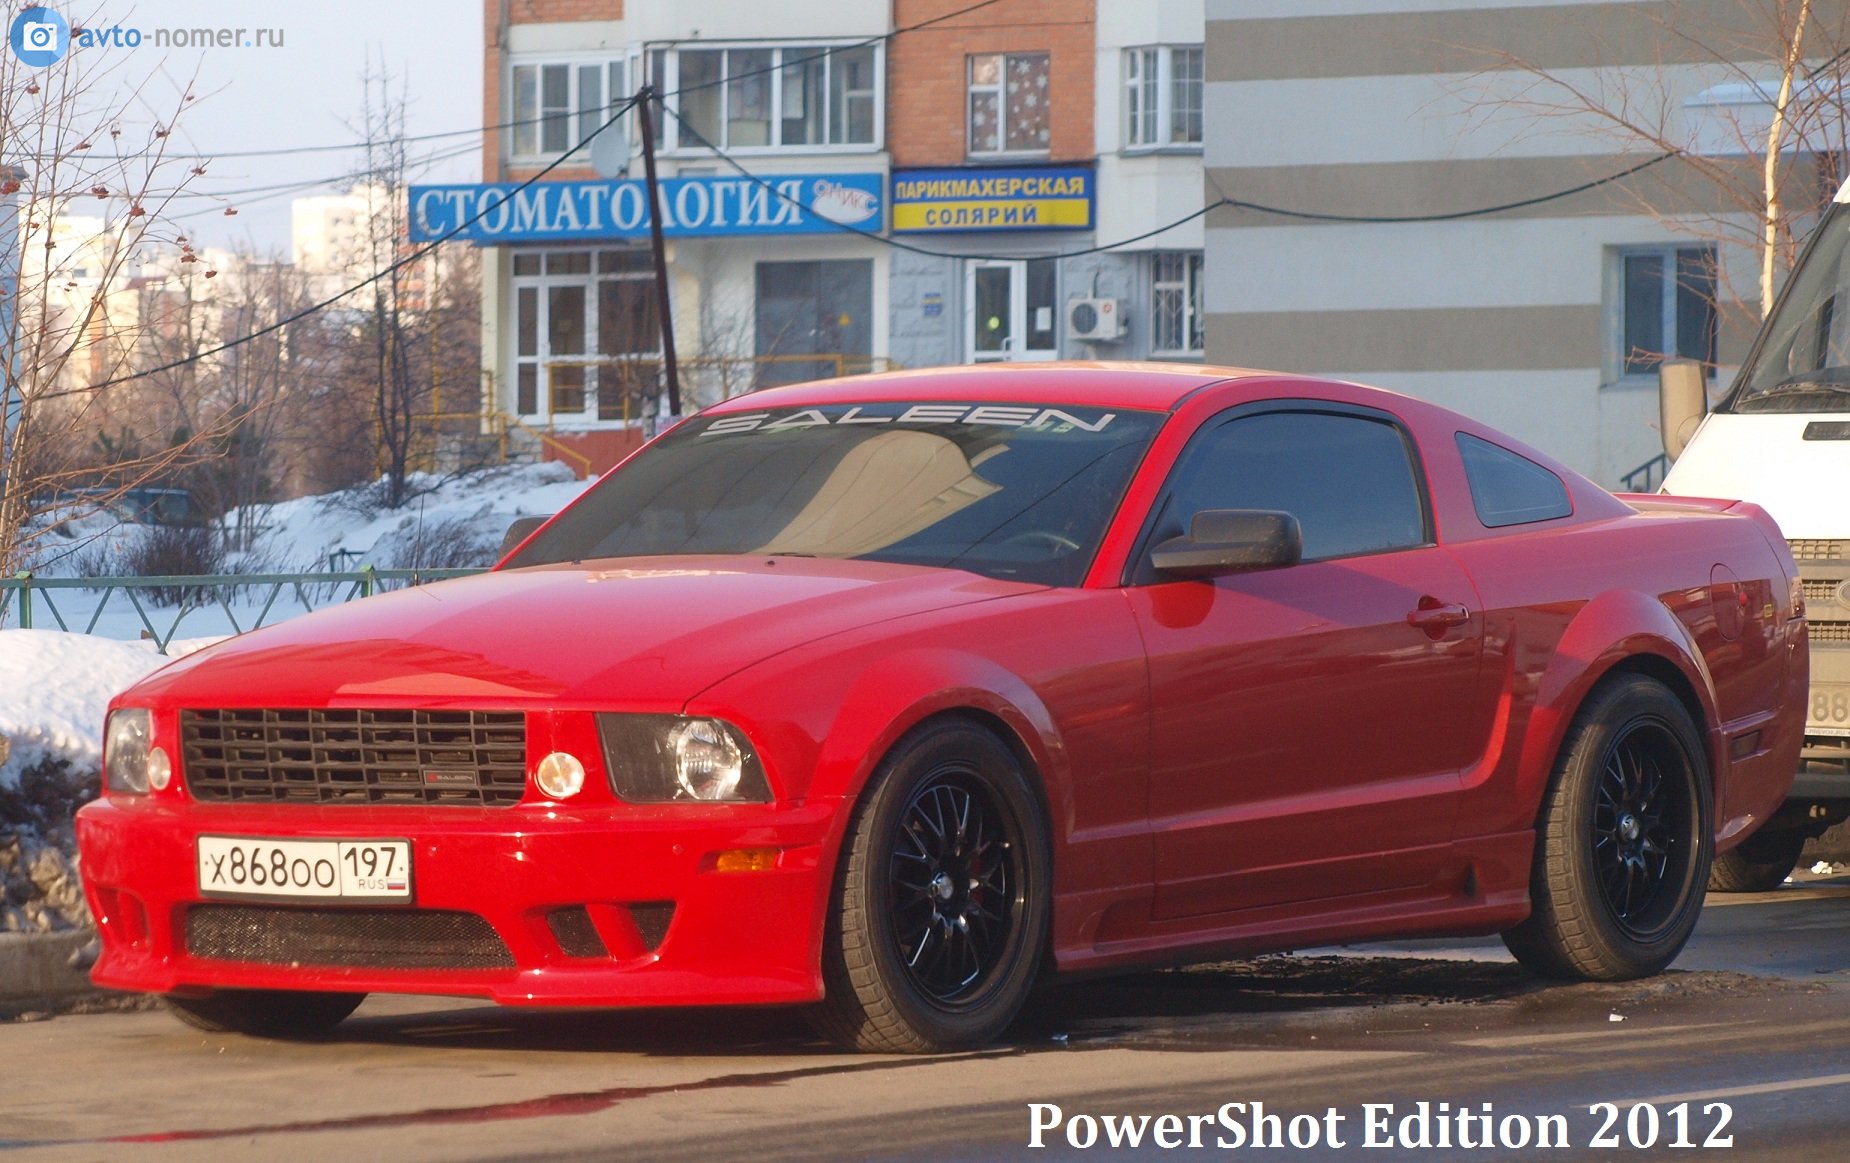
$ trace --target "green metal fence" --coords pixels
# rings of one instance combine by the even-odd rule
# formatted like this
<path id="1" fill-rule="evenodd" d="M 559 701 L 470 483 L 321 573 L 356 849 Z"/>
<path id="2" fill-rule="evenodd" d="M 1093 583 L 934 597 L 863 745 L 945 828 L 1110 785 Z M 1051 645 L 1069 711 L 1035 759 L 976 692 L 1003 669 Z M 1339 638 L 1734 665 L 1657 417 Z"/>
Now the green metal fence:
<path id="1" fill-rule="evenodd" d="M 14 624 L 23 629 L 52 629 L 94 634 L 112 600 L 122 594 L 139 619 L 142 633 L 164 653 L 190 613 L 215 607 L 221 609 L 235 634 L 265 625 L 275 615 L 290 616 L 392 590 L 486 571 L 479 569 L 381 569 L 365 566 L 353 571 L 331 572 L 90 578 L 39 578 L 26 571 L 0 581 L 0 627 Z M 87 622 L 79 613 L 89 601 Z"/>

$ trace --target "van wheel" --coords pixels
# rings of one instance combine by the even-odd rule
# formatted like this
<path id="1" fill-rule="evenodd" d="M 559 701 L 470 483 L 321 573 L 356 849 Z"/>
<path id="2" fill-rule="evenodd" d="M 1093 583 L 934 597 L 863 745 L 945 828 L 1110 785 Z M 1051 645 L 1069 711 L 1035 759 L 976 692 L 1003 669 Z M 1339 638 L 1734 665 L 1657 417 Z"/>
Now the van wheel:
<path id="1" fill-rule="evenodd" d="M 1686 708 L 1663 684 L 1642 675 L 1625 675 L 1596 688 L 1575 718 L 1543 802 L 1531 879 L 1532 916 L 1504 934 L 1505 943 L 1520 962 L 1543 977 L 1613 981 L 1648 976 L 1668 966 L 1684 946 L 1698 919 L 1712 859 L 1709 786 L 1704 747 Z"/>
<path id="2" fill-rule="evenodd" d="M 1737 893 L 1770 891 L 1779 887 L 1793 871 L 1799 860 L 1807 837 L 1802 831 L 1788 829 L 1776 831 L 1763 831 L 1753 834 L 1732 850 L 1715 855 L 1707 886 L 1714 891 Z"/>

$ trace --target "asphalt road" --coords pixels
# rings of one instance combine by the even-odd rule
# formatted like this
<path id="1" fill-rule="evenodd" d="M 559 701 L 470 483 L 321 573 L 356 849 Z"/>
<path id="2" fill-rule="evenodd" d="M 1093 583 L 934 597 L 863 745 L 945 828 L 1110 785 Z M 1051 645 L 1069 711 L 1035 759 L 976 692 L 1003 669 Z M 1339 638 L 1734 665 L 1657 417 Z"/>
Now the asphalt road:
<path id="1" fill-rule="evenodd" d="M 818 1046 L 791 1014 L 775 1012 L 579 1013 L 517 1012 L 450 1000 L 373 998 L 327 1042 L 290 1044 L 196 1033 L 161 1012 L 100 1013 L 0 1025 L 0 1163 L 42 1159 L 754 1159 L 956 1160 L 1239 1156 L 1276 1134 L 1260 1158 L 1570 1157 L 1637 1153 L 1631 1142 L 1737 1159 L 1840 1159 L 1850 1130 L 1850 879 L 1711 901 L 1694 942 L 1671 974 L 1624 985 L 1542 985 L 1487 943 L 1429 943 L 1330 951 L 1069 985 L 1040 994 L 1006 1043 L 981 1053 L 925 1059 L 842 1056 Z M 1527 1135 L 1527 1148 L 1487 1152 L 1477 1142 L 1512 1143 Z M 1041 1149 L 1029 1146 L 1034 1121 L 1044 1124 Z M 1595 1148 L 1603 1129 L 1616 1148 Z"/>

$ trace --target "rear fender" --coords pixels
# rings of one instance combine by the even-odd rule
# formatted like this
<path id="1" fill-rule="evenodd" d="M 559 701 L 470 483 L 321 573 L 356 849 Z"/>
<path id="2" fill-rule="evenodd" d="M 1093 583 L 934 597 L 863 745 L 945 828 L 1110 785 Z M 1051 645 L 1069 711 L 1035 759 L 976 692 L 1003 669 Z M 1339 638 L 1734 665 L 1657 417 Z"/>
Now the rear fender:
<path id="1" fill-rule="evenodd" d="M 1519 767 L 1519 802 L 1537 812 L 1567 733 L 1580 706 L 1603 678 L 1634 659 L 1648 660 L 1646 670 L 1670 667 L 1682 680 L 1683 690 L 1672 690 L 1687 702 L 1693 699 L 1700 714 L 1696 725 L 1706 741 L 1712 793 L 1721 792 L 1723 748 L 1719 747 L 1719 718 L 1712 676 L 1688 628 L 1658 600 L 1636 591 L 1614 591 L 1601 594 L 1581 608 L 1562 636 L 1540 681 L 1529 726 L 1524 736 Z"/>

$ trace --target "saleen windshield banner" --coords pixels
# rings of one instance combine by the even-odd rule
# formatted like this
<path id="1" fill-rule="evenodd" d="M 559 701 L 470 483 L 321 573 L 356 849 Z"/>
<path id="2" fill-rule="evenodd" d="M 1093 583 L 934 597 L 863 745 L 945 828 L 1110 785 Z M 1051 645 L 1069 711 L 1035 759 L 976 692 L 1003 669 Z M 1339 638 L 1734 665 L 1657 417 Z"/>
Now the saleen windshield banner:
<path id="1" fill-rule="evenodd" d="M 522 189 L 518 183 L 412 186 L 409 192 L 411 242 L 427 242 L 450 236 L 485 244 L 581 240 L 638 239 L 650 231 L 644 181 L 595 181 L 539 182 Z M 671 238 L 828 233 L 845 226 L 872 233 L 883 228 L 884 176 L 876 172 L 816 175 L 777 175 L 762 181 L 741 177 L 694 177 L 662 180 L 659 200 L 664 236 Z"/>

